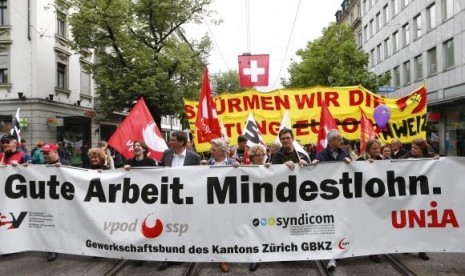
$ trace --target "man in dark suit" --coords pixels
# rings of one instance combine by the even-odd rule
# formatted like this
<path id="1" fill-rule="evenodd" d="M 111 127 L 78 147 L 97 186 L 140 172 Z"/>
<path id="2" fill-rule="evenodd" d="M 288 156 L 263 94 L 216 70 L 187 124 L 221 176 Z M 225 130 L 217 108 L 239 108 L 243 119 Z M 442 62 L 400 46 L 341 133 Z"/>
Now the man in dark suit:
<path id="1" fill-rule="evenodd" d="M 194 152 L 186 149 L 187 141 L 187 135 L 182 131 L 173 131 L 170 136 L 169 143 L 170 149 L 165 150 L 162 158 L 158 163 L 159 166 L 173 167 L 190 166 L 200 165 L 200 156 Z M 173 265 L 177 265 L 183 262 L 170 262 L 164 261 L 158 268 L 158 270 L 164 270 Z"/>
<path id="2" fill-rule="evenodd" d="M 182 131 L 172 131 L 169 141 L 169 145 L 170 149 L 165 150 L 162 158 L 159 162 L 159 166 L 178 167 L 183 166 L 187 166 L 200 165 L 200 156 L 194 152 L 186 149 L 187 141 L 187 135 Z"/>

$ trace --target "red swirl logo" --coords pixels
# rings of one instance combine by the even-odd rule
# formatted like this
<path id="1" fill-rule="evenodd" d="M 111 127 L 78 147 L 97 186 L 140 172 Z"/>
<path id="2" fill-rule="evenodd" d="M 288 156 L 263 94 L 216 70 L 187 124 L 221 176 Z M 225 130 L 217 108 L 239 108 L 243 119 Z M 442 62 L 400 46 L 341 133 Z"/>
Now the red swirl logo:
<path id="1" fill-rule="evenodd" d="M 149 214 L 143 221 L 141 229 L 142 234 L 146 237 L 149 238 L 155 238 L 159 236 L 160 236 L 164 229 L 162 221 L 160 219 L 156 219 L 155 222 L 156 223 L 152 226 L 147 225 L 147 219 L 154 214 Z"/>

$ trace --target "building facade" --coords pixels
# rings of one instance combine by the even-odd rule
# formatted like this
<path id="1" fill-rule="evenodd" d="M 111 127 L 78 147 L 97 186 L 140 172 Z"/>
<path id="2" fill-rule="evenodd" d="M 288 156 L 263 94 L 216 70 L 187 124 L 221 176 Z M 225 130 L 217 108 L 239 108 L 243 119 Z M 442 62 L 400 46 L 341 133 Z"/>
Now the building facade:
<path id="1" fill-rule="evenodd" d="M 428 93 L 428 115 L 427 138 L 441 155 L 465 156 L 465 56 L 463 48 L 465 44 L 465 2 L 453 0 L 361 0 L 362 16 L 362 46 L 365 52 L 369 54 L 369 67 L 371 71 L 379 75 L 387 72 L 391 74 L 391 85 L 396 91 L 385 95 L 388 97 L 401 97 L 413 91 L 422 85 L 426 85 Z"/>
<path id="2" fill-rule="evenodd" d="M 67 150 L 71 155 L 71 163 L 80 163 L 80 147 L 86 143 L 90 146 L 95 146 L 100 140 L 109 139 L 125 117 L 125 113 L 115 112 L 112 116 L 104 118 L 99 115 L 98 101 L 95 97 L 95 84 L 91 76 L 84 68 L 86 64 L 94 62 L 92 52 L 83 57 L 70 49 L 71 34 L 67 21 L 67 11 L 57 11 L 53 6 L 54 0 L 0 0 L 0 133 L 10 132 L 12 119 L 18 108 L 20 108 L 21 125 L 21 138 L 26 139 L 29 145 L 38 141 L 43 141 L 48 143 L 61 141 L 66 143 Z M 178 119 L 163 119 L 169 124 L 163 124 L 164 132 L 181 128 Z"/>

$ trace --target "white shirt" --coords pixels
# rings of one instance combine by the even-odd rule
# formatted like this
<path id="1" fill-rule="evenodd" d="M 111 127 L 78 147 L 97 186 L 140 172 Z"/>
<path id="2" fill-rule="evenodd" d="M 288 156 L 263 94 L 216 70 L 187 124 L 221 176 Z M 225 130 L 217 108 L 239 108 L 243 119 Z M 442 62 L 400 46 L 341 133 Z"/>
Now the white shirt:
<path id="1" fill-rule="evenodd" d="M 184 162 L 186 154 L 186 149 L 184 148 L 183 152 L 180 154 L 178 154 L 174 153 L 173 156 L 171 167 L 180 167 L 184 166 Z"/>

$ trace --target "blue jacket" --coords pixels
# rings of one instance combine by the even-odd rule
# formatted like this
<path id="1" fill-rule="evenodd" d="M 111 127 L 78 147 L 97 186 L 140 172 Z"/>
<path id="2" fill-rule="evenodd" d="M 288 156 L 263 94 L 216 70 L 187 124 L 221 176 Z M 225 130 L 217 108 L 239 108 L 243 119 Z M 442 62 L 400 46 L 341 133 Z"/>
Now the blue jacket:
<path id="1" fill-rule="evenodd" d="M 338 151 L 338 155 L 336 159 L 332 157 L 329 147 L 326 147 L 324 150 L 317 154 L 316 159 L 320 161 L 320 162 L 331 161 L 343 161 L 347 156 L 350 160 L 350 156 L 343 150 L 339 148 Z"/>

